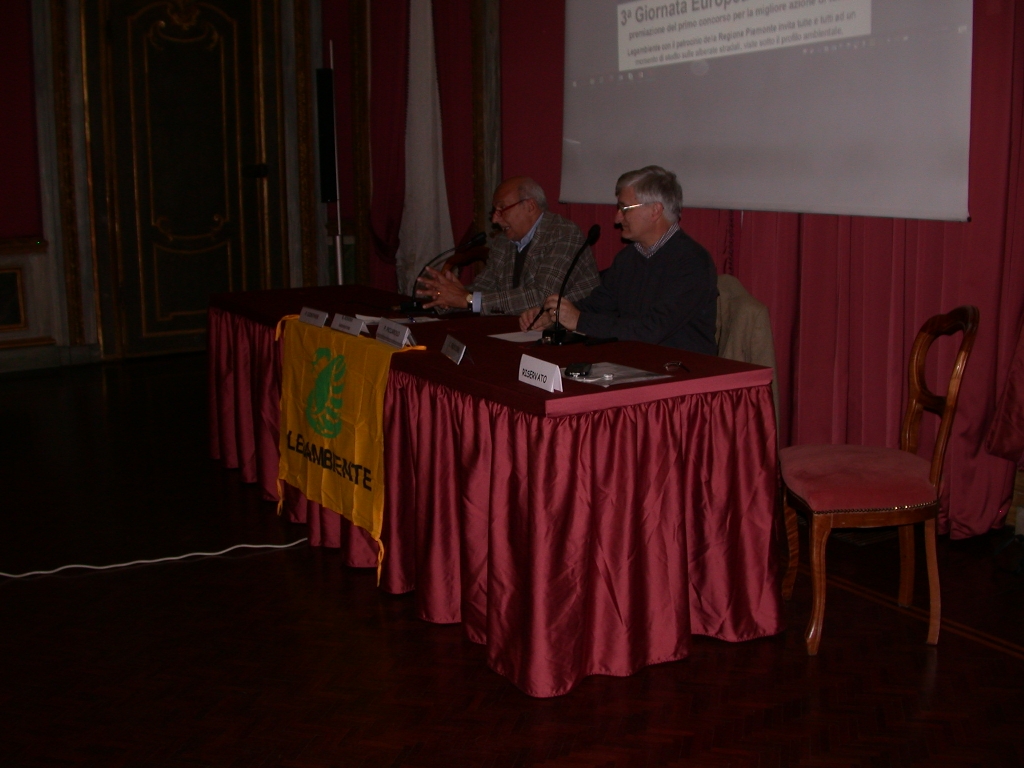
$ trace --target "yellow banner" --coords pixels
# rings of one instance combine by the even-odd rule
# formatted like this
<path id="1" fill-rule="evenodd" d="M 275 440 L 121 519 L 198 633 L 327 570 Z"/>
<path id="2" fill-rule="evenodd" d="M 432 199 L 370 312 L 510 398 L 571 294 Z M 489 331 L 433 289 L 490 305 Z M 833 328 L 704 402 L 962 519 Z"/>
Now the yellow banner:
<path id="1" fill-rule="evenodd" d="M 288 317 L 282 321 L 284 336 L 281 409 L 279 478 L 302 491 L 306 497 L 336 511 L 366 531 L 379 543 L 384 510 L 383 403 L 391 356 L 398 351 L 376 341 L 306 324 Z"/>

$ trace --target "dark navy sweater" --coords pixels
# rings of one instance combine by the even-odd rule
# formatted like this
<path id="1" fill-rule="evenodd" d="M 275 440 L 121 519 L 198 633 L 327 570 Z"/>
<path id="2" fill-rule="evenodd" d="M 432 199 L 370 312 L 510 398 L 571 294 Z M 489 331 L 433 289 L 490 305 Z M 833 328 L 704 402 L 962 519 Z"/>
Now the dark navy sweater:
<path id="1" fill-rule="evenodd" d="M 596 337 L 616 337 L 621 340 L 638 340 L 713 355 L 718 354 L 715 339 L 717 300 L 717 274 L 712 258 L 702 246 L 681 230 L 674 235 L 648 260 L 632 244 L 623 249 L 602 277 L 601 284 L 587 298 L 575 303 L 581 314 L 576 328 L 579 332 Z"/>

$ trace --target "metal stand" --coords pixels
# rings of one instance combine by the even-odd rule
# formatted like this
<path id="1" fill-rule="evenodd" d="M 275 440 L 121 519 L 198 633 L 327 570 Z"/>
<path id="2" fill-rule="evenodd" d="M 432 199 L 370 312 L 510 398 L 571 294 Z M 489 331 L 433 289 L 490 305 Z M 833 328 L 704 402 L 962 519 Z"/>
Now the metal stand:
<path id="1" fill-rule="evenodd" d="M 543 331 L 541 340 L 543 344 L 555 346 L 559 346 L 583 342 L 586 337 L 582 335 L 569 330 L 557 322 L 555 325 Z"/>

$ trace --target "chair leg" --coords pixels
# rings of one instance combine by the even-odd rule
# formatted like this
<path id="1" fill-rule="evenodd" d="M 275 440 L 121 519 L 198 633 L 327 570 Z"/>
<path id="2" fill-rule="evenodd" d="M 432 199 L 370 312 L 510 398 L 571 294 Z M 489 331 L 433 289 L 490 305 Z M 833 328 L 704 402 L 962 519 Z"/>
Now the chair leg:
<path id="1" fill-rule="evenodd" d="M 911 606 L 913 599 L 913 593 L 915 572 L 915 557 L 914 524 L 907 524 L 899 527 L 900 558 L 900 578 L 898 596 L 898 604 L 903 607 Z"/>
<path id="2" fill-rule="evenodd" d="M 930 603 L 930 613 L 927 643 L 931 645 L 937 645 L 941 620 L 941 603 L 940 586 L 936 550 L 936 519 L 925 520 L 924 527 L 925 549 L 929 583 Z"/>
<path id="3" fill-rule="evenodd" d="M 788 497 L 784 492 L 783 499 L 783 511 L 787 537 L 788 553 L 787 569 L 782 584 L 782 595 L 784 600 L 789 600 L 792 596 L 797 570 L 799 555 L 799 536 L 797 514 L 788 501 Z"/>
<path id="4" fill-rule="evenodd" d="M 812 612 L 805 635 L 808 655 L 816 656 L 820 641 L 824 613 L 826 592 L 826 546 L 832 527 L 832 515 L 812 514 L 809 548 L 812 584 Z"/>

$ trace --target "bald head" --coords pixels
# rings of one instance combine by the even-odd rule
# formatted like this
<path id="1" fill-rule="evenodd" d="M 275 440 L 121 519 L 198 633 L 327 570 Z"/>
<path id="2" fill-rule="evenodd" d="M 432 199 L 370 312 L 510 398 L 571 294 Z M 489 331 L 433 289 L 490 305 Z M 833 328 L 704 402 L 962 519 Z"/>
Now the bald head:
<path id="1" fill-rule="evenodd" d="M 493 208 L 491 218 L 492 223 L 499 227 L 510 240 L 519 241 L 527 234 L 546 209 L 546 197 L 542 188 L 531 177 L 517 176 L 504 180 L 495 191 L 492 200 Z"/>
<path id="2" fill-rule="evenodd" d="M 517 199 L 533 200 L 541 211 L 547 210 L 546 195 L 540 185 L 530 177 L 522 176 L 514 176 L 503 181 L 495 192 L 494 197 L 508 197 L 513 196 Z"/>

